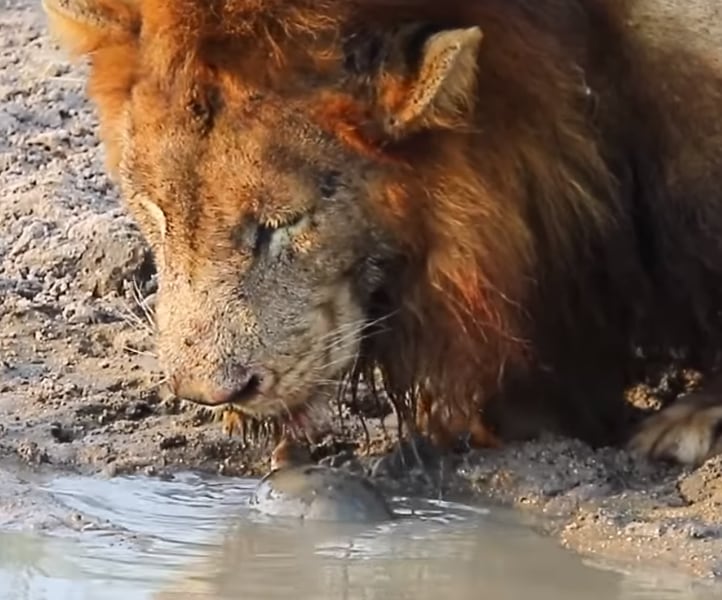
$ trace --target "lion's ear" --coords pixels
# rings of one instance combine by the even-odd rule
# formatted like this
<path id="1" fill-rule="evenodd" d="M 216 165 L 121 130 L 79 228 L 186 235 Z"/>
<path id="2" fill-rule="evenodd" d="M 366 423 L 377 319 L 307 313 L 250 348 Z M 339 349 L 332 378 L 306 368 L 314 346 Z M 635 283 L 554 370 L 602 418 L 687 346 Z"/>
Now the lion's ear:
<path id="1" fill-rule="evenodd" d="M 478 27 L 444 30 L 430 35 L 423 43 L 417 65 L 412 65 L 412 74 L 403 85 L 399 94 L 398 87 L 393 102 L 385 107 L 388 113 L 385 127 L 390 135 L 399 137 L 417 130 L 427 128 L 452 128 L 464 123 L 475 102 L 478 56 L 483 34 Z"/>
<path id="2" fill-rule="evenodd" d="M 47 15 L 50 30 L 64 49 L 76 55 L 90 54 L 104 47 L 126 45 L 133 42 L 137 38 L 140 28 L 140 12 L 137 0 L 42 0 L 43 7 Z"/>

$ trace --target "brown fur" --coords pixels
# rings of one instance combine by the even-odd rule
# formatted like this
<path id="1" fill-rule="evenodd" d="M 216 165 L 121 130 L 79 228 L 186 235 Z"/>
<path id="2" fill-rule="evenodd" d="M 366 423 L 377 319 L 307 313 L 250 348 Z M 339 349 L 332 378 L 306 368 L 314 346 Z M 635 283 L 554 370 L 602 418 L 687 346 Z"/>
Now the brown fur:
<path id="1" fill-rule="evenodd" d="M 680 354 L 703 363 L 717 346 L 722 275 L 722 50 L 694 42 L 701 22 L 647 9 L 650 0 L 568 0 L 531 3 L 520 0 L 235 0 L 116 3 L 101 27 L 88 4 L 106 8 L 113 3 L 45 0 L 57 33 L 81 53 L 92 53 L 91 93 L 99 107 L 110 170 L 118 176 L 158 255 L 165 297 L 187 297 L 184 306 L 161 313 L 161 349 L 170 370 L 196 369 L 185 394 L 218 404 L 213 392 L 255 360 L 263 380 L 281 381 L 294 367 L 278 358 L 291 352 L 279 324 L 298 319 L 319 324 L 314 336 L 337 334 L 361 319 L 373 332 L 345 342 L 338 374 L 315 358 L 293 373 L 296 384 L 262 390 L 248 407 L 287 406 L 295 409 L 319 393 L 310 380 L 380 367 L 389 393 L 404 409 L 422 392 L 451 426 L 459 414 L 478 422 L 479 437 L 496 441 L 487 425 L 506 438 L 526 435 L 544 427 L 578 435 L 594 443 L 620 442 L 629 432 L 622 390 L 633 378 L 638 354 L 666 357 Z M 295 253 L 322 257 L 298 270 L 253 275 L 253 257 L 231 244 L 229 232 L 246 218 L 280 231 L 300 213 L 315 215 L 319 167 L 341 169 L 349 202 L 326 234 L 305 226 L 288 231 Z M 293 310 L 279 307 L 256 288 L 295 291 Z M 178 341 L 187 335 L 217 340 L 188 356 Z M 281 348 L 272 357 L 263 338 L 271 330 Z M 297 306 L 304 302 L 314 305 L 313 320 Z M 237 281 L 244 301 L 225 288 Z"/>

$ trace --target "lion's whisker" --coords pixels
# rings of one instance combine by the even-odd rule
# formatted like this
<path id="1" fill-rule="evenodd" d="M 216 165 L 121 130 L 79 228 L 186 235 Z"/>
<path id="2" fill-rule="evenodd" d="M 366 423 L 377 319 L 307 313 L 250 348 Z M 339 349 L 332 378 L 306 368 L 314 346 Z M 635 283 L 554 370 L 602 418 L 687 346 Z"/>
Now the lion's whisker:
<path id="1" fill-rule="evenodd" d="M 365 319 L 362 319 L 341 325 L 314 339 L 317 341 L 324 341 L 330 338 L 334 338 L 340 334 L 338 333 L 355 335 L 358 331 L 362 331 L 371 328 L 392 317 L 397 311 L 392 311 L 386 315 L 369 321 Z"/>
<path id="2" fill-rule="evenodd" d="M 140 289 L 135 279 L 133 279 L 131 291 L 133 298 L 141 309 L 149 326 L 154 330 L 155 328 L 154 312 L 143 297 Z"/>
<path id="3" fill-rule="evenodd" d="M 135 355 L 144 356 L 156 359 L 158 358 L 157 354 L 149 351 L 145 351 L 134 348 L 132 346 L 124 345 L 122 348 L 123 350 Z"/>
<path id="4" fill-rule="evenodd" d="M 130 326 L 135 329 L 146 331 L 150 333 L 154 333 L 153 329 L 149 327 L 147 323 L 126 306 L 121 306 L 123 321 Z"/>

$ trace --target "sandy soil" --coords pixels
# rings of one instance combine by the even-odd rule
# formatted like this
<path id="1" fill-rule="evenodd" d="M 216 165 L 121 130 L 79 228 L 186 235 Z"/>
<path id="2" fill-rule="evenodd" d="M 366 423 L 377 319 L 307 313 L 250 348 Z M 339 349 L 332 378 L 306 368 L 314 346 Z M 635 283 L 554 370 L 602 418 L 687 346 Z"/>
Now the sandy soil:
<path id="1" fill-rule="evenodd" d="M 96 120 L 84 96 L 83 66 L 70 67 L 48 38 L 38 1 L 0 0 L 0 309 L 0 458 L 8 470 L 18 459 L 31 464 L 109 474 L 141 470 L 154 475 L 189 467 L 231 474 L 260 474 L 267 467 L 264 443 L 251 444 L 224 435 L 219 424 L 201 412 L 166 399 L 153 355 L 152 327 L 145 315 L 152 306 L 155 282 L 146 248 L 102 171 L 102 153 L 95 131 Z M 722 456 L 693 471 L 649 464 L 616 450 L 594 451 L 573 440 L 552 439 L 454 457 L 440 457 L 423 446 L 418 451 L 427 461 L 428 492 L 438 494 L 440 489 L 524 508 L 537 526 L 547 529 L 568 546 L 607 559 L 671 565 L 702 576 L 722 576 Z M 327 461 L 367 468 L 389 487 L 422 481 L 417 470 L 407 468 L 413 458 L 407 447 L 384 455 L 351 460 L 329 444 L 319 451 L 331 455 Z M 360 440 L 356 423 L 349 439 Z"/>

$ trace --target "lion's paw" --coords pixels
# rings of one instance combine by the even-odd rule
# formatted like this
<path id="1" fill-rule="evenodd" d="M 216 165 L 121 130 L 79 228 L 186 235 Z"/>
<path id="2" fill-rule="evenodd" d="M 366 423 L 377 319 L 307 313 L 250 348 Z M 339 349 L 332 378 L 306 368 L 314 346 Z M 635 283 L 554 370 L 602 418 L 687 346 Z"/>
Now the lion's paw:
<path id="1" fill-rule="evenodd" d="M 702 394 L 692 394 L 675 402 L 658 413 L 644 420 L 639 430 L 631 439 L 628 445 L 631 450 L 653 459 L 671 460 L 687 465 L 698 466 L 710 457 L 722 453 L 722 399 Z"/>

